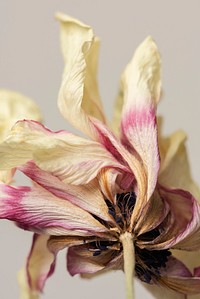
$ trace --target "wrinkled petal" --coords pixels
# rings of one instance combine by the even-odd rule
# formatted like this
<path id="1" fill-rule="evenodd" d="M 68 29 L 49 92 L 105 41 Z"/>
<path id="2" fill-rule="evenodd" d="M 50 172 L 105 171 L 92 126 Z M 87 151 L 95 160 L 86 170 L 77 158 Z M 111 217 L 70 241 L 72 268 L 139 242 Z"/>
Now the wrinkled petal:
<path id="1" fill-rule="evenodd" d="M 43 290 L 45 283 L 49 276 L 53 274 L 55 267 L 55 256 L 47 247 L 47 243 L 49 236 L 43 235 L 39 235 L 35 234 L 33 238 L 33 242 L 31 250 L 27 260 L 26 270 L 22 269 L 19 275 L 19 282 L 21 289 L 21 299 L 31 299 L 37 298 L 38 294 Z M 21 280 L 20 278 L 21 275 Z"/>
<path id="2" fill-rule="evenodd" d="M 137 49 L 131 61 L 126 68 L 122 76 L 122 83 L 124 99 L 124 106 L 123 106 L 121 123 L 122 139 L 123 143 L 127 146 L 134 149 L 140 157 L 147 174 L 147 198 L 149 199 L 155 189 L 159 167 L 159 154 L 157 142 L 156 109 L 156 107 L 160 97 L 160 57 L 156 46 L 151 37 L 147 37 L 144 41 Z"/>
<path id="3" fill-rule="evenodd" d="M 153 296 L 153 298 L 159 299 L 163 298 L 164 299 L 188 299 L 190 298 L 183 294 L 181 294 L 177 292 L 165 287 L 166 286 L 151 284 L 142 284 L 142 286 L 146 286 L 145 287 Z M 199 298 L 195 298 L 194 299 L 198 299 Z M 193 296 L 192 298 L 190 299 L 193 299 Z"/>
<path id="4" fill-rule="evenodd" d="M 169 205 L 161 198 L 157 192 L 155 192 L 151 199 L 141 211 L 141 215 L 139 215 L 138 220 L 134 228 L 134 232 L 139 236 L 143 234 L 152 230 L 160 225 L 163 221 L 169 212 Z"/>
<path id="5" fill-rule="evenodd" d="M 0 145 L 0 169 L 5 170 L 21 165 L 33 159 L 40 168 L 51 173 L 67 183 L 72 183 L 77 185 L 87 183 L 97 176 L 98 172 L 105 167 L 116 167 L 126 171 L 128 169 L 119 163 L 103 146 L 96 142 L 81 138 L 65 131 L 53 132 L 49 130 L 39 123 L 32 121 L 19 121 L 13 128 L 10 134 L 3 144 Z"/>
<path id="6" fill-rule="evenodd" d="M 64 199 L 57 197 L 45 189 L 35 184 L 32 188 L 28 187 L 13 187 L 0 184 L 0 218 L 17 222 L 19 226 L 25 229 L 34 231 L 42 234 L 63 235 L 97 235 L 109 231 L 104 226 L 87 212 L 76 206 Z"/>
<path id="7" fill-rule="evenodd" d="M 68 71 L 68 68 L 71 61 L 75 56 L 75 51 L 80 50 L 85 41 L 92 40 L 92 44 L 90 50 L 85 57 L 86 63 L 84 86 L 83 95 L 81 106 L 84 112 L 90 115 L 95 117 L 104 122 L 105 120 L 102 105 L 99 94 L 97 80 L 97 74 L 99 47 L 99 42 L 98 38 L 93 38 L 93 32 L 92 28 L 86 25 L 75 19 L 63 14 L 59 13 L 56 18 L 60 21 L 61 27 L 60 33 L 61 41 L 61 48 L 65 63 L 66 67 L 66 71 Z M 67 111 L 63 113 L 68 113 Z"/>
<path id="8" fill-rule="evenodd" d="M 99 118 L 104 121 L 104 117 L 101 103 L 99 98 L 96 80 L 96 63 L 97 57 L 98 41 L 94 39 L 93 31 L 92 28 L 82 23 L 77 20 L 62 14 L 58 14 L 57 17 L 61 22 L 61 36 L 62 50 L 66 65 L 64 70 L 63 79 L 58 98 L 58 102 L 59 108 L 62 114 L 73 126 L 95 139 L 95 134 L 91 120 L 92 115 Z"/>
<path id="9" fill-rule="evenodd" d="M 174 248 L 185 250 L 200 250 L 200 227 L 200 207 L 198 203 L 190 193 L 186 191 L 179 189 L 171 189 L 163 187 L 159 187 L 159 192 L 161 196 L 168 204 L 170 208 L 170 214 L 168 214 L 167 219 L 166 226 L 164 220 L 160 227 L 162 231 L 160 235 L 154 240 L 145 245 L 146 248 L 157 249 L 161 249 Z"/>
<path id="10" fill-rule="evenodd" d="M 117 189 L 117 182 L 116 184 L 117 177 L 119 174 L 120 173 L 113 169 L 104 169 L 106 170 L 102 170 L 98 178 L 100 186 L 100 188 L 106 199 L 108 199 L 112 202 L 115 203 L 115 199 L 116 195 L 118 192 L 119 186 Z"/>
<path id="11" fill-rule="evenodd" d="M 67 256 L 67 267 L 69 272 L 72 276 L 78 274 L 92 274 L 100 271 L 106 268 L 107 264 L 109 264 L 113 258 L 114 259 L 118 254 L 118 251 L 112 250 L 108 250 L 110 249 L 101 252 L 101 254 L 97 256 L 93 256 L 93 251 L 92 253 L 89 249 L 88 244 L 85 245 L 75 246 L 69 248 Z"/>
<path id="12" fill-rule="evenodd" d="M 166 265 L 166 268 L 162 269 L 158 282 L 178 292 L 179 293 L 191 295 L 200 293 L 200 278 L 192 276 L 191 272 L 187 269 L 183 263 L 173 257 L 170 257 Z"/>
<path id="13" fill-rule="evenodd" d="M 159 173 L 159 183 L 167 186 L 171 188 L 178 188 L 183 189 L 190 192 L 195 197 L 200 200 L 200 191 L 198 187 L 192 179 L 190 171 L 189 163 L 185 144 L 187 136 L 183 131 L 177 131 L 170 136 L 166 138 L 160 137 L 159 140 L 159 145 L 161 157 L 161 165 Z"/>
<path id="14" fill-rule="evenodd" d="M 99 141 L 105 148 L 109 150 L 116 159 L 123 165 L 127 166 L 127 171 L 123 175 L 125 180 L 122 184 L 123 188 L 123 184 L 128 177 L 128 182 L 130 182 L 130 178 L 133 182 L 132 188 L 137 189 L 137 201 L 132 215 L 132 219 L 130 227 L 133 228 L 142 208 L 148 200 L 146 193 L 147 179 L 146 175 L 145 170 L 141 161 L 138 157 L 130 153 L 127 149 L 121 142 L 117 140 L 116 136 L 105 126 L 101 123 L 95 120 L 93 123 L 97 132 Z"/>
<path id="15" fill-rule="evenodd" d="M 103 220 L 111 223 L 113 221 L 112 217 L 108 214 L 108 208 L 102 195 L 99 189 L 98 182 L 95 180 L 86 185 L 74 186 L 65 184 L 56 177 L 38 168 L 34 163 L 30 162 L 25 165 L 19 168 L 23 173 L 30 178 L 36 183 L 41 186 L 52 194 L 60 198 L 64 199 L 81 208 L 89 212 Z"/>
<path id="16" fill-rule="evenodd" d="M 87 243 L 92 242 L 97 240 L 97 237 L 90 237 L 72 236 L 51 236 L 48 241 L 48 247 L 50 251 L 56 253 L 61 250 L 65 248 L 77 245 L 82 245 Z"/>

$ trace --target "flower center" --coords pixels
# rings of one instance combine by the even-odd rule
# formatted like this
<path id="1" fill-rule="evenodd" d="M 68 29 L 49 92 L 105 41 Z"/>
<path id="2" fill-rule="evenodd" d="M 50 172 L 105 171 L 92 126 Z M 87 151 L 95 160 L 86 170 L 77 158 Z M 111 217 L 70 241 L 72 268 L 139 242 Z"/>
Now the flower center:
<path id="1" fill-rule="evenodd" d="M 114 218 L 116 222 L 119 227 L 126 230 L 130 221 L 131 215 L 133 211 L 135 205 L 136 199 L 136 194 L 133 192 L 129 192 L 125 193 L 121 193 L 116 195 L 116 202 L 114 205 L 110 200 L 106 199 L 106 203 L 108 207 L 108 211 L 110 215 Z"/>
<path id="2" fill-rule="evenodd" d="M 138 278 L 144 282 L 148 283 L 152 283 L 154 277 L 159 276 L 161 268 L 165 268 L 169 257 L 172 253 L 168 250 L 154 250 L 142 249 L 137 246 L 137 242 L 133 240 L 135 249 L 135 274 Z M 128 192 L 126 193 L 121 193 L 116 195 L 116 202 L 114 203 L 107 199 L 105 201 L 108 207 L 109 214 L 113 217 L 117 225 L 121 230 L 122 235 L 126 231 L 129 226 L 132 213 L 135 206 L 136 200 L 136 194 L 133 192 Z M 99 240 L 89 243 L 88 249 L 94 257 L 102 254 L 109 250 L 113 252 L 113 257 L 117 255 L 122 252 L 123 248 L 119 237 L 119 241 L 115 241 Z M 152 241 L 160 235 L 160 232 L 158 228 L 152 230 L 141 235 L 136 238 L 144 241 Z"/>

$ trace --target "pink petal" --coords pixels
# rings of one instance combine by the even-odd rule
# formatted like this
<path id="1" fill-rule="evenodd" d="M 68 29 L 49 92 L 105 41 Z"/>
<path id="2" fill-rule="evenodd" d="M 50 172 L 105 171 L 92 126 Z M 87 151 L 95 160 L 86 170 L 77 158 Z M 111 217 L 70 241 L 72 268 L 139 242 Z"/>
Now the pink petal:
<path id="1" fill-rule="evenodd" d="M 124 173 L 122 173 L 122 177 L 124 178 L 124 182 L 122 179 L 122 187 L 127 185 L 123 183 L 125 183 L 127 178 L 128 187 L 130 187 L 129 183 L 133 182 L 132 189 L 137 187 L 137 200 L 132 216 L 131 227 L 135 226 L 134 225 L 134 220 L 138 215 L 141 211 L 142 207 L 144 207 L 148 200 L 146 195 L 147 189 L 146 191 L 147 185 L 145 169 L 139 157 L 128 151 L 127 148 L 118 141 L 114 134 L 108 130 L 108 128 L 101 123 L 96 120 L 93 123 L 97 132 L 99 137 L 98 136 L 99 141 L 105 148 L 109 150 L 112 154 L 121 164 L 126 166 L 126 169 Z"/>
<path id="2" fill-rule="evenodd" d="M 179 293 L 185 294 L 192 295 L 200 293 L 200 278 L 198 277 L 193 277 L 191 273 L 185 266 L 183 263 L 173 257 L 170 257 L 166 265 L 166 268 L 161 270 L 160 278 L 158 279 L 159 283 L 160 283 L 170 288 Z"/>
<path id="3" fill-rule="evenodd" d="M 79 246 L 75 246 L 71 247 L 68 249 L 67 260 L 67 267 L 69 272 L 72 276 L 78 274 L 92 274 L 100 271 L 101 270 L 105 269 L 108 264 L 119 254 L 113 250 L 108 250 L 101 252 L 101 254 L 97 256 L 93 256 L 93 252 L 89 251 L 88 246 L 89 245 L 81 245 Z"/>
<path id="4" fill-rule="evenodd" d="M 113 222 L 113 218 L 109 215 L 107 206 L 101 192 L 100 192 L 98 184 L 96 180 L 84 185 L 77 186 L 65 184 L 56 177 L 42 170 L 36 166 L 33 162 L 30 162 L 20 168 L 21 171 L 35 182 L 51 193 L 57 197 L 64 199 L 81 208 L 91 213 L 108 222 Z"/>
<path id="5" fill-rule="evenodd" d="M 196 250 L 200 249 L 200 241 L 199 243 L 200 235 L 200 208 L 198 203 L 189 192 L 183 190 L 177 189 L 170 189 L 162 186 L 158 188 L 161 196 L 168 204 L 170 209 L 170 213 L 168 216 L 167 224 L 161 224 L 162 232 L 158 238 L 146 245 L 148 247 L 152 249 L 155 248 L 165 249 L 170 248 L 175 248 L 185 250 Z"/>
<path id="6" fill-rule="evenodd" d="M 122 76 L 122 83 L 124 98 L 124 106 L 122 112 L 121 128 L 122 132 L 122 140 L 125 145 L 137 152 L 142 161 L 144 167 L 146 171 L 147 179 L 147 198 L 149 199 L 155 189 L 160 162 L 159 159 L 159 153 L 157 141 L 156 110 L 157 103 L 160 96 L 160 59 L 156 45 L 149 36 L 137 49 L 133 58 L 125 70 Z"/>
<path id="7" fill-rule="evenodd" d="M 198 267 L 194 269 L 194 276 L 199 277 L 200 277 L 200 267 Z"/>
<path id="8" fill-rule="evenodd" d="M 45 234 L 60 235 L 98 235 L 109 230 L 87 212 L 66 200 L 57 197 L 45 189 L 35 184 L 33 188 L 27 187 L 13 187 L 2 184 L 0 186 L 0 218 L 15 221 L 19 224 L 19 226 L 25 229 Z"/>

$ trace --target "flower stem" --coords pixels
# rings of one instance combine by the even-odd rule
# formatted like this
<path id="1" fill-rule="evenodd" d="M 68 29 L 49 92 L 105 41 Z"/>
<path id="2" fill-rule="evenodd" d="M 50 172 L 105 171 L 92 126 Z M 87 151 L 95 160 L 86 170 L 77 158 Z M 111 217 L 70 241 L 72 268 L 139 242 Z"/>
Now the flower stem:
<path id="1" fill-rule="evenodd" d="M 133 237 L 131 233 L 127 232 L 126 232 L 122 235 L 121 235 L 120 239 L 122 243 L 123 248 L 124 264 L 124 268 L 126 283 L 126 289 L 127 299 L 133 299 L 135 298 L 134 293 L 134 282 L 133 278 L 135 265 L 135 254 L 134 250 Z"/>

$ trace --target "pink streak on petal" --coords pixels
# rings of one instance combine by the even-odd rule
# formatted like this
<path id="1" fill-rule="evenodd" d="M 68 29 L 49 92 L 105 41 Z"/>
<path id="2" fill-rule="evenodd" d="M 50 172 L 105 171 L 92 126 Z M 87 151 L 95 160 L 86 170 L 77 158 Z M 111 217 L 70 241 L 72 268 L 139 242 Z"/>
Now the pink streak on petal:
<path id="1" fill-rule="evenodd" d="M 69 234 L 68 230 L 79 231 L 90 235 L 99 232 L 104 232 L 108 230 L 102 225 L 87 212 L 62 199 L 56 197 L 40 186 L 34 186 L 33 188 L 27 187 L 13 187 L 2 184 L 0 186 L 0 218 L 3 218 L 17 222 L 21 228 L 27 229 L 33 231 L 46 233 L 52 231 L 56 234 L 65 234 L 65 229 Z"/>
<path id="2" fill-rule="evenodd" d="M 34 234 L 33 239 L 33 241 L 30 252 L 27 259 L 26 270 L 30 289 L 35 290 L 42 292 L 46 281 L 54 272 L 55 268 L 55 256 L 48 250 L 47 245 L 48 236 Z"/>
<path id="3" fill-rule="evenodd" d="M 196 277 L 200 277 L 200 267 L 198 267 L 194 269 L 194 276 Z"/>
<path id="4" fill-rule="evenodd" d="M 129 111 L 123 119 L 122 122 L 122 131 L 126 136 L 126 132 L 129 130 L 130 126 L 132 128 L 137 126 L 138 127 L 149 126 L 153 124 L 154 127 L 156 127 L 156 119 L 155 115 L 156 111 L 154 106 L 153 106 L 148 109 L 145 107 L 141 108 L 136 110 L 135 108 L 130 110 Z"/>
<path id="5" fill-rule="evenodd" d="M 181 261 L 177 259 L 172 256 L 170 256 L 167 263 L 165 268 L 162 268 L 161 272 L 161 276 L 170 276 L 187 277 L 192 277 L 192 274 L 186 266 Z"/>

